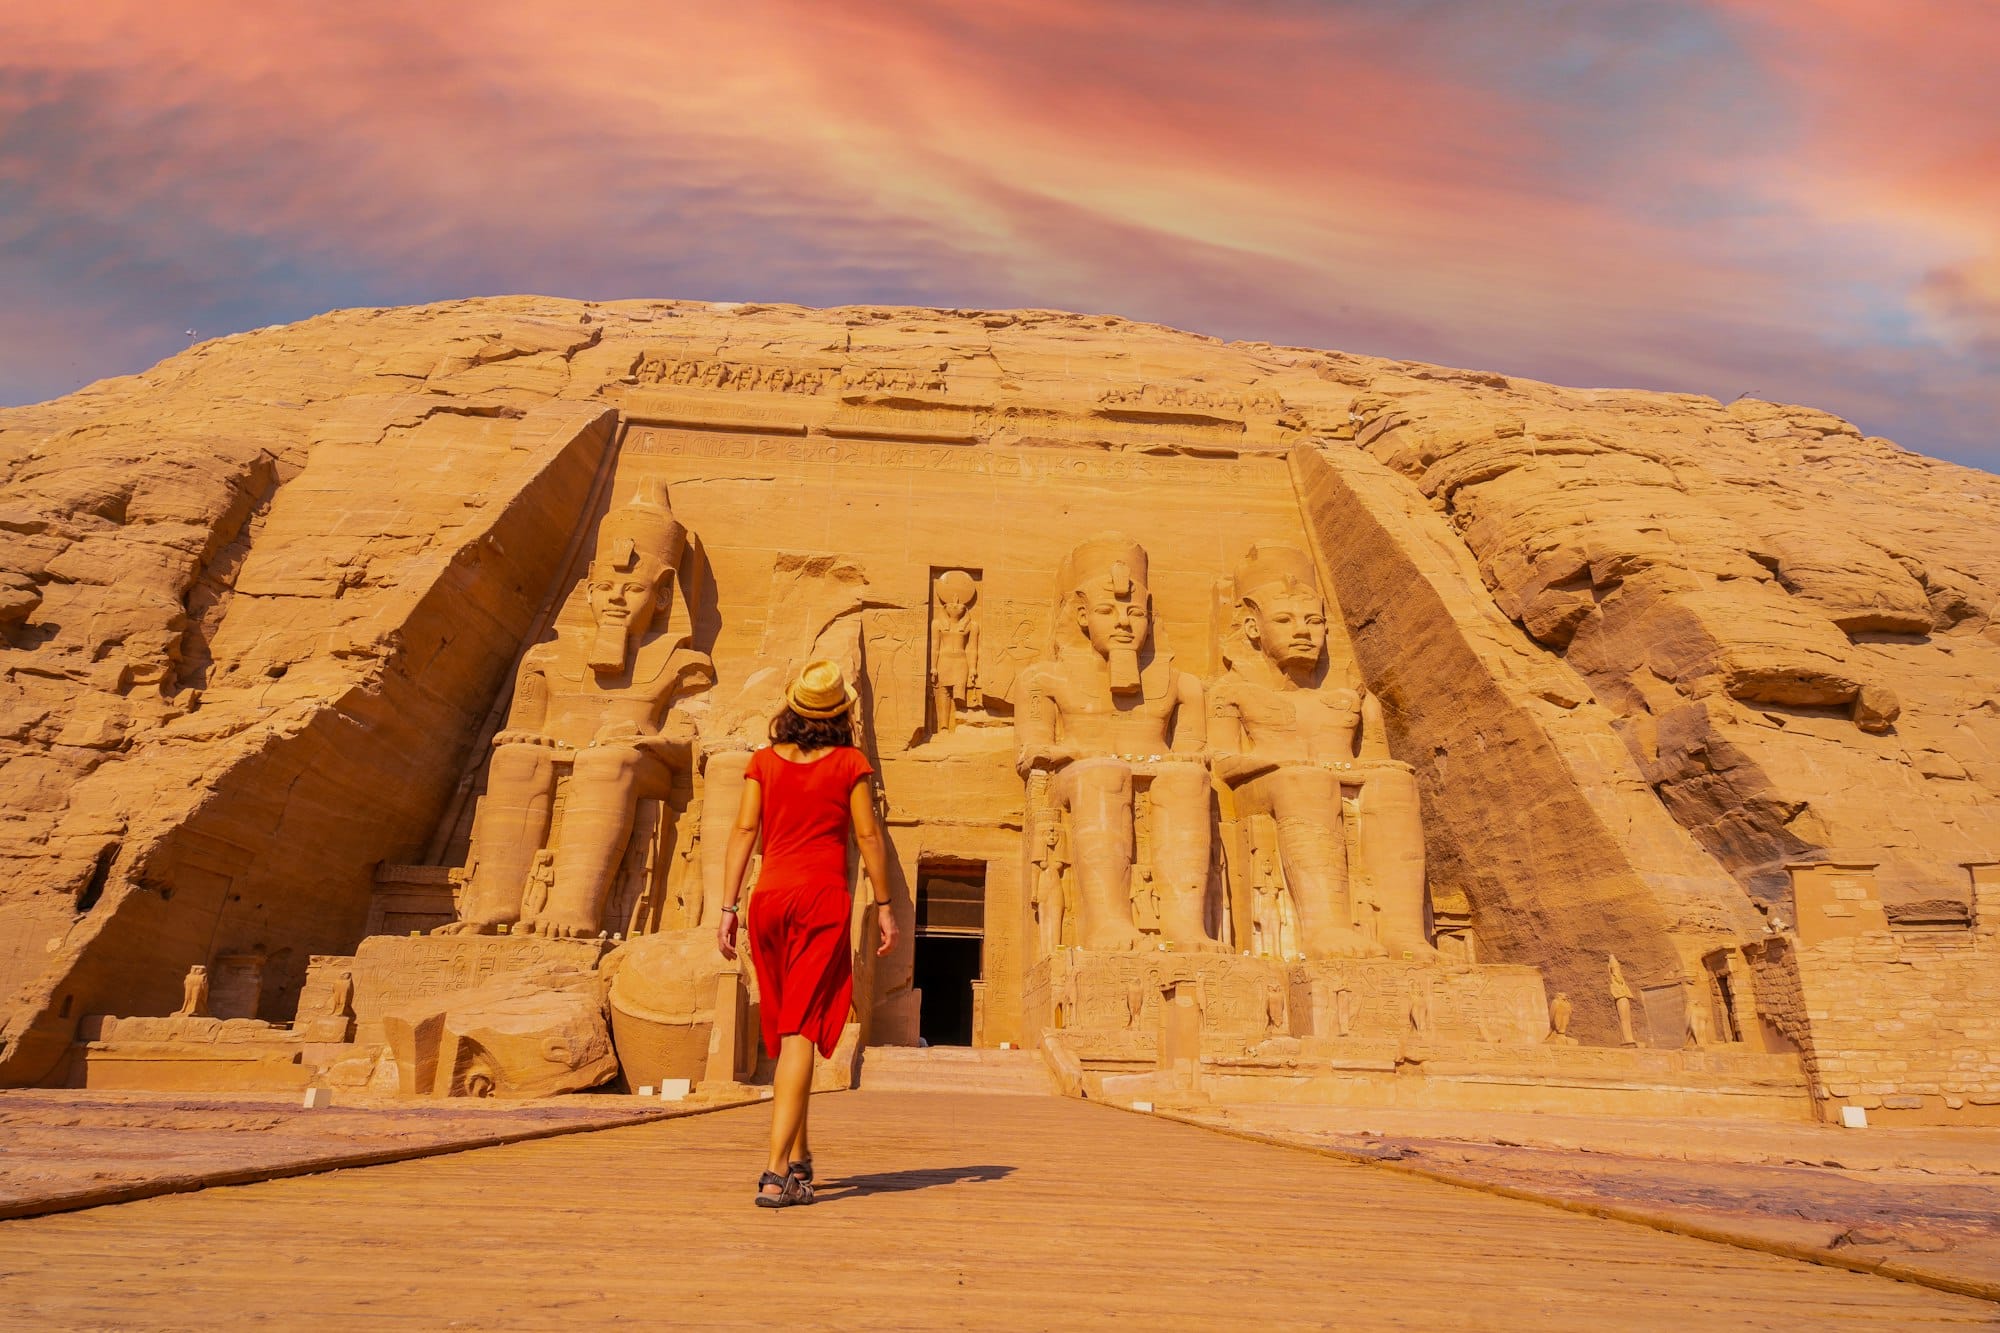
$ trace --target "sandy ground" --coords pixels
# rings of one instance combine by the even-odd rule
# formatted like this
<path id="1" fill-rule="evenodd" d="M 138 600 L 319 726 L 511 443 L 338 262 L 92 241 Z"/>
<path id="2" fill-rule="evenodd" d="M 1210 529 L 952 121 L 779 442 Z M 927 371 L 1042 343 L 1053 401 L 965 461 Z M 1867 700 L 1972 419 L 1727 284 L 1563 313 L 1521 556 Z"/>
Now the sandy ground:
<path id="1" fill-rule="evenodd" d="M 304 1110 L 297 1097 L 239 1094 L 0 1090 L 0 1219 L 277 1175 L 361 1164 L 568 1131 L 626 1125 L 713 1108 L 715 1102 L 664 1103 L 630 1096 L 580 1095 L 526 1101 L 418 1100 L 343 1095 L 328 1109 Z"/>
<path id="2" fill-rule="evenodd" d="M 1644 1212 L 1689 1229 L 1722 1231 L 1912 1269 L 2000 1290 L 2000 1129 L 1841 1128 L 1716 1120 L 1638 1119 L 1279 1107 L 1233 1107 L 1175 1111 L 1177 1118 L 1270 1139 L 1393 1163 L 1447 1178 L 1546 1196 L 1575 1206 Z"/>

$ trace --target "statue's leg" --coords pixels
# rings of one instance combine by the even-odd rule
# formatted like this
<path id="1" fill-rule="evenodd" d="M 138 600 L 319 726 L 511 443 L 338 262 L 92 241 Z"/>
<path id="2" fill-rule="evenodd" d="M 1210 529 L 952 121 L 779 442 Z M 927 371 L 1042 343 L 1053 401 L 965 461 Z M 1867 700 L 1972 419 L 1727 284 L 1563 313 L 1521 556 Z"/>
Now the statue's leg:
<path id="1" fill-rule="evenodd" d="M 1344 841 L 1342 835 L 1339 777 L 1331 771 L 1309 767 L 1284 768 L 1258 779 L 1265 788 L 1276 824 L 1278 848 L 1305 955 L 1310 958 L 1378 956 L 1385 950 L 1353 927 Z"/>
<path id="2" fill-rule="evenodd" d="M 718 750 L 707 757 L 704 769 L 700 845 L 701 862 L 698 912 L 691 913 L 702 927 L 713 929 L 720 924 L 729 837 L 738 813 L 751 752 L 739 750 Z"/>
<path id="3" fill-rule="evenodd" d="M 461 895 L 460 919 L 434 933 L 490 933 L 519 919 L 522 897 L 535 856 L 547 840 L 554 783 L 553 751 L 546 746 L 512 742 L 495 749 L 488 773 L 487 791 L 479 801 L 471 834 L 470 856 L 473 872 Z"/>
<path id="4" fill-rule="evenodd" d="M 1394 958 L 1407 953 L 1426 960 L 1438 957 L 1426 932 L 1426 893 L 1424 848 L 1418 787 L 1414 774 L 1399 767 L 1370 770 L 1364 780 L 1359 804 L 1361 812 L 1360 849 L 1374 888 L 1380 913 L 1380 940 Z"/>
<path id="5" fill-rule="evenodd" d="M 1129 766 L 1110 758 L 1077 761 L 1057 774 L 1050 787 L 1051 799 L 1071 816 L 1071 851 L 1078 892 L 1077 942 L 1083 948 L 1113 950 L 1141 948 L 1144 938 L 1132 921 L 1130 889 L 1133 857 L 1132 782 Z"/>
<path id="6" fill-rule="evenodd" d="M 1211 860 L 1210 782 L 1207 770 L 1196 763 L 1164 764 L 1154 774 L 1149 792 L 1152 811 L 1152 866 L 1155 882 L 1160 888 L 1162 933 L 1179 949 L 1219 953 L 1223 946 L 1209 935 L 1206 924 L 1207 895 Z"/>
<path id="7" fill-rule="evenodd" d="M 546 907 L 528 926 L 534 933 L 557 938 L 592 938 L 607 928 L 602 913 L 631 836 L 637 800 L 642 796 L 664 796 L 670 793 L 671 771 L 661 759 L 632 745 L 595 745 L 577 753 L 565 804 L 561 843 L 556 853 L 553 879 Z"/>

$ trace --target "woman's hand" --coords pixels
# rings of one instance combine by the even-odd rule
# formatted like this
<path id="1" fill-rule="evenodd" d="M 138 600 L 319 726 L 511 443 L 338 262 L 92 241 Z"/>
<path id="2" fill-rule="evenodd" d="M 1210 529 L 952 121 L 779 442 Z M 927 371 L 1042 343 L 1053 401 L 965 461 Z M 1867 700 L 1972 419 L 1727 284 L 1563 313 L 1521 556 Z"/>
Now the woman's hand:
<path id="1" fill-rule="evenodd" d="M 737 956 L 736 938 L 738 927 L 738 912 L 724 912 L 717 928 L 717 947 L 722 956 L 728 960 L 735 960 Z"/>
<path id="2" fill-rule="evenodd" d="M 899 931 L 894 912 L 893 903 L 883 903 L 878 905 L 878 931 L 880 942 L 876 951 L 877 956 L 886 956 L 893 950 L 899 940 Z"/>

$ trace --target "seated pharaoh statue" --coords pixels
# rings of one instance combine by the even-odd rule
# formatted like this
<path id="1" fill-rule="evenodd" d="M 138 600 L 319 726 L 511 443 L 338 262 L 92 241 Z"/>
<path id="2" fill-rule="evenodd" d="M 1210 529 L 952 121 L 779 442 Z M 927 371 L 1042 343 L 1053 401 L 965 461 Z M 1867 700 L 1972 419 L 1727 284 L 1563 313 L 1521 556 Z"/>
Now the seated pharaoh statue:
<path id="1" fill-rule="evenodd" d="M 1426 936 L 1424 855 L 1416 781 L 1410 766 L 1389 759 L 1380 702 L 1328 676 L 1326 607 L 1311 557 L 1294 547 L 1259 543 L 1251 548 L 1233 577 L 1233 625 L 1225 640 L 1226 675 L 1210 691 L 1210 737 L 1216 776 L 1233 791 L 1239 817 L 1267 815 L 1275 826 L 1277 861 L 1298 922 L 1299 948 L 1309 958 L 1381 956 L 1435 958 Z M 1348 791 L 1357 791 L 1359 867 L 1348 865 L 1345 806 Z"/>
<path id="2" fill-rule="evenodd" d="M 559 626 L 555 639 L 531 647 L 523 661 L 505 728 L 496 735 L 486 789 L 475 814 L 459 921 L 438 929 L 443 932 L 495 933 L 505 928 L 557 938 L 596 937 L 604 928 L 603 913 L 624 857 L 640 798 L 666 799 L 690 767 L 695 728 L 674 705 L 714 682 L 711 661 L 669 624 L 677 571 L 687 536 L 667 506 L 664 487 L 656 487 L 606 514 L 587 576 L 588 625 Z M 538 855 L 550 845 L 555 834 L 545 892 L 527 893 Z M 551 828 L 558 782 L 567 771 L 559 828 Z"/>
<path id="3" fill-rule="evenodd" d="M 1160 898 L 1160 931 L 1175 948 L 1219 951 L 1205 924 L 1210 864 L 1210 779 L 1202 759 L 1206 723 L 1200 682 L 1165 655 L 1149 654 L 1151 609 L 1145 550 L 1121 535 L 1107 534 L 1082 543 L 1068 555 L 1059 574 L 1054 658 L 1027 667 L 1018 681 L 1017 770 L 1030 782 L 1030 812 L 1042 801 L 1051 817 L 1068 816 L 1068 846 L 1076 887 L 1075 939 L 1083 948 L 1118 950 L 1149 946 L 1133 917 L 1135 791 L 1142 787 L 1150 816 L 1150 871 Z"/>

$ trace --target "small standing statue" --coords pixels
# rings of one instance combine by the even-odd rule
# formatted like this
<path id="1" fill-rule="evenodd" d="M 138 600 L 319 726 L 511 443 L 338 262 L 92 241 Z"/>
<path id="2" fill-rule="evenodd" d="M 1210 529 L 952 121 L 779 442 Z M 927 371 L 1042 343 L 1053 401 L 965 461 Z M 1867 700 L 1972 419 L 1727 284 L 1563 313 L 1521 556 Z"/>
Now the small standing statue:
<path id="1" fill-rule="evenodd" d="M 1252 951 L 1256 956 L 1284 957 L 1282 945 L 1280 896 L 1282 892 L 1270 850 L 1258 845 L 1252 855 Z"/>
<path id="2" fill-rule="evenodd" d="M 1558 991 L 1551 1002 L 1549 1010 L 1549 1021 L 1550 1031 L 1547 1041 L 1552 1044 L 1563 1045 L 1576 1045 L 1576 1040 L 1567 1034 L 1573 1010 L 1573 1003 L 1567 993 Z"/>
<path id="3" fill-rule="evenodd" d="M 1128 985 L 1127 996 L 1127 1027 L 1137 1029 L 1143 1011 L 1148 984 L 1147 978 L 1142 974 L 1135 974 Z"/>
<path id="4" fill-rule="evenodd" d="M 182 1004 L 173 1017 L 208 1017 L 209 982 L 206 965 L 193 965 L 184 979 Z"/>
<path id="5" fill-rule="evenodd" d="M 935 712 L 935 729 L 940 732 L 954 730 L 959 706 L 978 707 L 981 701 L 977 686 L 979 628 L 970 611 L 978 591 L 972 577 L 962 570 L 949 570 L 938 577 L 935 584 L 937 607 L 933 615 L 930 651 L 930 680 Z"/>
<path id="6" fill-rule="evenodd" d="M 1060 951 L 1064 916 L 1062 877 L 1064 861 L 1061 851 L 1061 827 L 1056 821 L 1050 821 L 1043 830 L 1035 860 L 1037 871 L 1032 901 L 1041 956 L 1050 957 Z"/>
<path id="7" fill-rule="evenodd" d="M 1267 981 L 1266 996 L 1266 1011 L 1267 1033 L 1271 1035 L 1287 1035 L 1289 1031 L 1287 995 L 1283 982 L 1275 977 Z"/>
<path id="8" fill-rule="evenodd" d="M 1616 1007 L 1620 1029 L 1621 1045 L 1638 1046 L 1632 1025 L 1631 1005 L 1634 993 L 1627 982 L 1619 962 L 1615 956 L 1607 955 L 1609 972 L 1610 992 Z"/>

